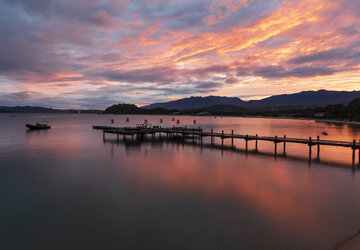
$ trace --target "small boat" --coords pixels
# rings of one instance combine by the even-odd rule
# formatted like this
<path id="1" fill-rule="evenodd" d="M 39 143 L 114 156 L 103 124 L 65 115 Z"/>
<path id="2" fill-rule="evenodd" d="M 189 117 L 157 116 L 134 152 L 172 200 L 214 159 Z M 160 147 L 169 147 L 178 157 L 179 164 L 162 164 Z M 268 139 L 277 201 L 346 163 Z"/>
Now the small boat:
<path id="1" fill-rule="evenodd" d="M 328 133 L 324 131 L 320 134 L 324 135 L 328 135 Z"/>
<path id="2" fill-rule="evenodd" d="M 43 121 L 39 123 L 34 124 L 36 125 L 31 124 L 27 124 L 25 125 L 28 129 L 33 130 L 45 129 L 49 129 L 52 127 L 48 125 L 47 122 L 48 121 Z"/>

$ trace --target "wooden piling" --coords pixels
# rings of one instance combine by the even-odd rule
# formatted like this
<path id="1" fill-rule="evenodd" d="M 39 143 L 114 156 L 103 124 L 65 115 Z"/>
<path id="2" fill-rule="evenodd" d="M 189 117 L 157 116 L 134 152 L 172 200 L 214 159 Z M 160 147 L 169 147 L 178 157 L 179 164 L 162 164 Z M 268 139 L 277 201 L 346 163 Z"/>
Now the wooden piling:
<path id="1" fill-rule="evenodd" d="M 275 143 L 274 150 L 274 154 L 276 158 L 277 156 L 277 136 L 275 136 L 274 145 Z"/>
<path id="2" fill-rule="evenodd" d="M 224 141 L 223 143 L 224 139 L 224 130 L 222 130 L 222 137 L 221 135 L 222 143 L 222 148 L 224 145 Z"/>
<path id="3" fill-rule="evenodd" d="M 286 140 L 285 142 L 286 139 L 286 135 L 284 135 L 283 149 L 283 154 L 286 155 Z"/>
<path id="4" fill-rule="evenodd" d="M 231 134 L 232 138 L 231 142 L 232 148 L 233 146 L 234 137 L 233 136 L 234 134 L 232 129 Z"/>
<path id="5" fill-rule="evenodd" d="M 354 167 L 355 163 L 355 147 L 356 141 L 354 138 L 353 142 L 352 151 L 352 164 Z"/>
<path id="6" fill-rule="evenodd" d="M 247 154 L 248 151 L 248 135 L 246 135 L 245 138 L 245 150 Z"/>
<path id="7" fill-rule="evenodd" d="M 255 147 L 256 152 L 258 152 L 258 138 L 257 140 L 258 134 L 256 134 Z"/>
<path id="8" fill-rule="evenodd" d="M 358 150 L 359 156 L 358 161 L 359 159 L 358 164 L 360 167 L 360 147 Z M 359 140 L 359 145 L 360 143 L 360 138 Z"/>
<path id="9" fill-rule="evenodd" d="M 312 139 L 313 138 L 309 137 L 309 145 L 308 143 L 309 147 L 309 161 L 311 161 L 312 149 Z"/>
<path id="10" fill-rule="evenodd" d="M 317 160 L 321 159 L 320 158 L 320 138 L 318 134 L 317 139 Z"/>
<path id="11" fill-rule="evenodd" d="M 119 133 L 117 133 L 117 142 L 119 142 Z"/>
<path id="12" fill-rule="evenodd" d="M 211 147 L 213 144 L 213 129 L 211 129 Z"/>

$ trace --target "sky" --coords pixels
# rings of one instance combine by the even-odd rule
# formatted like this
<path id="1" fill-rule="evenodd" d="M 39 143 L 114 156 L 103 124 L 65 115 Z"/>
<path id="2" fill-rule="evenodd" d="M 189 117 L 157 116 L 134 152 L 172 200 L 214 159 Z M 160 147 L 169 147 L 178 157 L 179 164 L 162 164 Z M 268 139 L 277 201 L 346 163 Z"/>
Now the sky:
<path id="1" fill-rule="evenodd" d="M 132 103 L 143 105 L 193 96 L 235 96 L 244 100 L 259 99 L 272 95 L 322 89 L 333 90 L 360 90 L 360 0 L 352 0 L 175 0 L 0 0 L 0 105 L 34 105 L 58 108 L 104 108 L 115 103 Z"/>

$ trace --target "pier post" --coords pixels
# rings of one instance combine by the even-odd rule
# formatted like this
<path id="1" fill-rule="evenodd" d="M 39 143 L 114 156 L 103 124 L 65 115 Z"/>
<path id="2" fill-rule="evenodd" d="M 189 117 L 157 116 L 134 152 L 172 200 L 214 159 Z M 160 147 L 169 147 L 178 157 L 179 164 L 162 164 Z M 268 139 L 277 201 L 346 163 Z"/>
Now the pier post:
<path id="1" fill-rule="evenodd" d="M 222 143 L 222 148 L 224 145 L 224 141 L 223 143 L 224 139 L 224 130 L 222 130 L 222 137 L 221 135 Z"/>
<path id="2" fill-rule="evenodd" d="M 105 130 L 103 130 L 103 140 L 105 140 Z"/>
<path id="3" fill-rule="evenodd" d="M 283 154 L 286 155 L 286 140 L 285 142 L 286 139 L 286 135 L 284 135 L 283 149 Z"/>
<path id="4" fill-rule="evenodd" d="M 256 152 L 258 152 L 258 138 L 257 140 L 258 134 L 256 134 L 255 147 Z"/>
<path id="5" fill-rule="evenodd" d="M 233 148 L 233 143 L 234 139 L 233 134 L 233 128 L 231 132 L 232 136 L 232 139 L 231 144 Z"/>
<path id="6" fill-rule="evenodd" d="M 275 141 L 274 142 L 275 146 L 274 147 L 274 153 L 276 158 L 277 156 L 277 136 L 275 136 Z"/>
<path id="7" fill-rule="evenodd" d="M 203 134 L 202 136 L 203 132 L 201 129 L 200 134 L 201 139 L 200 137 L 201 148 L 202 148 L 203 142 Z"/>
<path id="8" fill-rule="evenodd" d="M 211 147 L 213 144 L 213 129 L 211 129 Z"/>
<path id="9" fill-rule="evenodd" d="M 119 142 L 119 133 L 117 133 L 117 142 Z"/>
<path id="10" fill-rule="evenodd" d="M 356 141 L 354 138 L 353 142 L 352 151 L 352 166 L 356 165 L 355 164 L 355 149 Z"/>
<path id="11" fill-rule="evenodd" d="M 248 135 L 246 135 L 245 138 L 245 148 L 247 154 L 248 151 Z"/>
<path id="12" fill-rule="evenodd" d="M 309 161 L 311 161 L 312 149 L 312 139 L 313 138 L 309 137 L 309 145 L 308 143 L 309 147 Z"/>
<path id="13" fill-rule="evenodd" d="M 321 159 L 320 158 L 320 141 L 319 143 L 320 139 L 318 134 L 317 139 L 317 160 Z"/>

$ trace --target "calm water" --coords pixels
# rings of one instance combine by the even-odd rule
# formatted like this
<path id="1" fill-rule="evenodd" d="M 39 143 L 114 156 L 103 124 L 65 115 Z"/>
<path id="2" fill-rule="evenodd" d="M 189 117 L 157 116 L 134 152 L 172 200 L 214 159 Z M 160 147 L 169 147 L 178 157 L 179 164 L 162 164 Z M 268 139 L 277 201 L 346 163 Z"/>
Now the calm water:
<path id="1" fill-rule="evenodd" d="M 124 126 L 126 116 L 132 125 L 147 119 L 155 125 L 162 117 L 167 124 L 172 124 L 170 116 L 42 115 L 17 115 L 1 114 L 0 119 L 1 130 L 0 137 L 0 239 L 1 249 L 331 249 L 360 229 L 360 172 L 351 168 L 351 150 L 326 147 L 321 148 L 321 162 L 316 161 L 316 151 L 311 165 L 307 162 L 308 148 L 303 145 L 287 145 L 287 157 L 273 157 L 274 144 L 269 142 L 259 142 L 259 154 L 243 152 L 244 141 L 235 141 L 236 150 L 209 148 L 207 138 L 202 148 L 191 141 L 174 141 L 116 142 L 115 136 L 109 134 L 104 142 L 101 131 L 92 130 L 91 125 L 110 125 L 110 119 L 114 117 L 116 126 Z M 350 140 L 360 137 L 360 128 L 294 120 L 245 118 L 177 117 L 185 124 L 191 124 L 194 118 L 206 130 L 211 129 L 228 132 L 233 128 L 236 133 L 296 137 L 315 137 L 323 131 L 329 132 L 327 139 Z M 54 128 L 47 131 L 27 132 L 23 124 L 47 119 Z M 254 148 L 254 142 L 249 142 L 249 150 Z M 230 145 L 231 141 L 226 139 L 225 146 Z M 280 143 L 279 152 L 283 151 Z"/>

